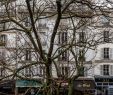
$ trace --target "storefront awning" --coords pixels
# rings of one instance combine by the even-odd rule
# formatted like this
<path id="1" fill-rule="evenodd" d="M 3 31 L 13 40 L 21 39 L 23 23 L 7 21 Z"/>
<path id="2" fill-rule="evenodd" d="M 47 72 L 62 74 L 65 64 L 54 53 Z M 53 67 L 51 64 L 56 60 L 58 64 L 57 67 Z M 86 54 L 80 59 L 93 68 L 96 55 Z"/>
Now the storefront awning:
<path id="1" fill-rule="evenodd" d="M 36 80 L 16 80 L 16 87 L 42 87 L 42 86 L 41 82 L 40 82 Z"/>

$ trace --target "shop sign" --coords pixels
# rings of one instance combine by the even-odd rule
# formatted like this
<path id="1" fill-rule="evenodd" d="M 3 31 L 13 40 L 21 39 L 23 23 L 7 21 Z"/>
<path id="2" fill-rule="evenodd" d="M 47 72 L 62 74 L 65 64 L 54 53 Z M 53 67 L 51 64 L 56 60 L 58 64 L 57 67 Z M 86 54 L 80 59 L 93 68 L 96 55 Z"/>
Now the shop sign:
<path id="1" fill-rule="evenodd" d="M 102 77 L 104 78 L 100 77 L 101 78 L 97 77 L 99 78 L 95 78 L 95 82 L 113 82 L 113 78 L 106 78 Z"/>
<path id="2" fill-rule="evenodd" d="M 86 88 L 84 87 L 90 88 L 91 86 L 92 85 L 88 83 L 84 83 L 82 84 L 78 84 L 77 87 L 81 87 Z"/>
<path id="3" fill-rule="evenodd" d="M 91 89 L 95 89 L 95 84 L 93 80 L 75 80 L 74 85 L 74 89 L 76 90 L 80 90 L 81 91 Z"/>

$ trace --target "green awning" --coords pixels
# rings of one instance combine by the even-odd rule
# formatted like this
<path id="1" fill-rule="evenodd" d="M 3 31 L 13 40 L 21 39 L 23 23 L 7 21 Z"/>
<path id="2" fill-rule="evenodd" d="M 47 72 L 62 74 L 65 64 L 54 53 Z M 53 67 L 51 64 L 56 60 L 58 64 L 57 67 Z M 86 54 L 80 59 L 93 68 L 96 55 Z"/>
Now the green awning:
<path id="1" fill-rule="evenodd" d="M 39 81 L 35 80 L 16 80 L 16 87 L 42 87 L 42 85 Z"/>

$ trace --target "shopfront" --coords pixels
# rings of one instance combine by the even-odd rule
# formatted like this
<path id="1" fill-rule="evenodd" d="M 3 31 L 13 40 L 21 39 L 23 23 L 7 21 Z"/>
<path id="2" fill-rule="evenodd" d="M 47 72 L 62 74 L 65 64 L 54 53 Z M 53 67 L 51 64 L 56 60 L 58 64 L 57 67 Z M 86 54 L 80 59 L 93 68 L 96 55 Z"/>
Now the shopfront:
<path id="1" fill-rule="evenodd" d="M 0 95 L 14 95 L 15 91 L 14 88 L 15 90 L 15 81 L 13 80 L 3 80 L 5 81 L 1 81 L 0 84 Z"/>
<path id="2" fill-rule="evenodd" d="M 16 80 L 16 85 L 15 83 L 16 87 L 15 90 L 16 88 L 16 93 L 15 91 L 16 94 L 21 95 L 22 93 L 26 95 L 41 95 L 42 93 L 40 89 L 40 91 L 38 90 L 42 87 L 42 83 L 40 81 L 36 80 Z M 38 93 L 37 94 L 37 92 L 38 92 Z"/>
<path id="3" fill-rule="evenodd" d="M 96 89 L 97 89 L 96 94 L 99 95 L 113 95 L 113 77 L 105 77 L 97 76 L 95 77 Z"/>
<path id="4" fill-rule="evenodd" d="M 81 78 L 83 79 L 78 79 L 74 81 L 74 95 L 95 95 L 95 86 L 96 86 L 94 81 L 95 80 L 91 79 Z"/>
<path id="5" fill-rule="evenodd" d="M 54 88 L 56 89 L 52 89 L 55 91 L 53 91 L 53 95 L 57 95 L 56 94 L 57 89 L 59 92 L 59 95 L 68 95 L 68 89 L 69 85 L 67 81 L 67 80 L 62 79 L 58 78 L 60 79 L 54 79 L 53 83 L 54 81 Z M 58 90 L 58 89 L 59 89 L 60 90 Z"/>

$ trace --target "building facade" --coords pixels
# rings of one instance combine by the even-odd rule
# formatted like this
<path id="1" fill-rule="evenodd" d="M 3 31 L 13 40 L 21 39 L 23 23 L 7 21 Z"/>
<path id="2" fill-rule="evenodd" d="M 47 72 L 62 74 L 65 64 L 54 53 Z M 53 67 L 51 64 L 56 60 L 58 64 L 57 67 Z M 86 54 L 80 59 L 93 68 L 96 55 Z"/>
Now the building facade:
<path id="1" fill-rule="evenodd" d="M 112 23 L 109 21 L 103 16 L 104 17 L 97 17 L 92 20 L 99 20 L 94 24 L 92 24 L 88 26 L 87 25 L 75 30 L 74 29 L 80 27 L 78 26 L 81 20 L 77 19 L 76 18 L 72 21 L 72 19 L 62 19 L 58 28 L 58 32 L 57 32 L 53 45 L 54 43 L 52 58 L 55 59 L 51 67 L 51 72 L 53 79 L 59 79 L 57 78 L 65 79 L 72 78 L 72 76 L 74 76 L 78 74 L 83 77 L 86 78 L 90 78 L 94 80 L 96 84 L 96 95 L 112 95 L 113 83 L 113 45 L 112 40 L 113 34 L 112 29 L 113 31 Z M 9 13 L 9 16 L 16 19 L 17 22 L 12 22 L 8 20 L 8 17 L 5 17 L 1 15 L 0 31 L 4 31 L 5 32 L 0 32 L 0 64 L 1 62 L 0 69 L 0 78 L 7 79 L 19 79 L 24 78 L 37 79 L 45 81 L 46 77 L 46 67 L 41 58 L 39 52 L 34 49 L 33 43 L 30 41 L 34 41 L 34 43 L 37 43 L 37 38 L 32 32 L 32 27 L 28 11 L 26 8 L 24 0 L 12 0 L 8 3 L 12 13 Z M 43 53 L 46 58 L 50 47 L 51 36 L 55 22 L 56 15 L 46 19 L 38 19 L 36 23 L 36 30 L 38 33 L 42 48 Z M 50 5 L 49 10 L 50 8 L 49 12 L 48 10 L 41 14 L 40 18 L 45 18 L 45 15 L 48 16 L 54 11 L 55 11 L 56 7 Z M 1 2 L 1 6 L 0 10 L 2 11 L 7 15 L 7 12 L 4 2 Z M 26 32 L 30 32 L 30 35 L 32 35 L 33 39 L 29 38 L 29 34 L 26 35 L 25 31 Z M 92 22 L 86 19 L 82 19 L 83 22 L 89 21 L 90 23 Z M 77 27 L 73 27 L 73 21 L 76 26 Z M 86 15 L 86 16 L 92 12 L 89 11 Z M 36 17 L 38 13 L 34 12 L 34 13 Z M 63 14 L 64 18 L 67 14 Z M 79 10 L 77 13 L 81 14 L 80 13 Z M 31 5 L 35 3 L 32 3 L 31 1 Z M 46 7 L 46 4 L 43 5 Z M 85 11 L 82 13 L 85 13 L 86 9 Z M 39 3 L 40 4 L 43 2 Z"/>

